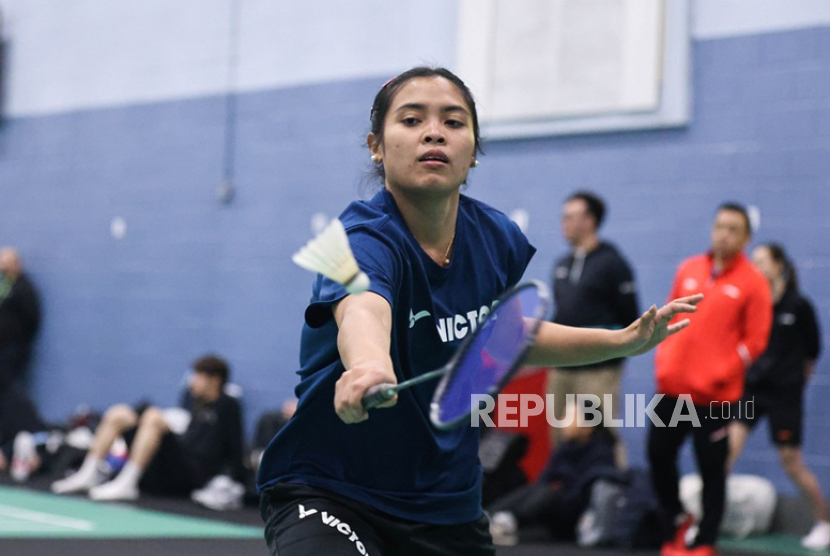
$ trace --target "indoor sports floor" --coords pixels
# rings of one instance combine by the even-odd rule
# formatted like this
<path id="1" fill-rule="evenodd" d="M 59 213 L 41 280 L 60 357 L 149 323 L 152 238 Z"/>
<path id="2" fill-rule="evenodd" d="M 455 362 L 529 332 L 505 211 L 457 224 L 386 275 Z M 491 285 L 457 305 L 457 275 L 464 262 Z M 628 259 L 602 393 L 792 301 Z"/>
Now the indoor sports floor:
<path id="1" fill-rule="evenodd" d="M 4 556 L 146 556 L 170 556 L 267 555 L 257 508 L 247 507 L 237 511 L 217 512 L 199 506 L 189 501 L 146 497 L 132 503 L 108 503 L 92 502 L 81 496 L 56 496 L 47 491 L 48 481 L 36 480 L 25 486 L 16 486 L 5 477 L 0 482 L 0 554 Z M 800 549 L 797 536 L 771 536 L 740 541 L 723 541 L 720 552 L 721 556 L 740 556 L 769 554 L 787 556 L 814 556 L 818 553 Z M 613 554 L 627 554 L 631 556 L 654 556 L 658 551 L 643 551 L 631 552 L 585 549 L 566 544 L 553 544 L 540 539 L 528 539 L 520 546 L 498 549 L 499 556 L 603 556 Z"/>

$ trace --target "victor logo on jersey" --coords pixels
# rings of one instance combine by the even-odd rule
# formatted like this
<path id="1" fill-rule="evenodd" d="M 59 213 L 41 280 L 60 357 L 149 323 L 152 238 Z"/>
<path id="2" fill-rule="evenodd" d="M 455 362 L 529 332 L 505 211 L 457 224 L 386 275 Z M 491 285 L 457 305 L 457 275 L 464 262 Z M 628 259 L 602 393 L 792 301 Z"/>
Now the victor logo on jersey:
<path id="1" fill-rule="evenodd" d="M 438 319 L 437 324 L 437 330 L 442 342 L 446 343 L 451 341 L 463 339 L 467 334 L 475 331 L 478 324 L 482 322 L 491 311 L 491 307 L 483 306 L 476 310 L 468 311 L 468 312 Z M 493 306 L 498 303 L 494 301 Z"/>
<path id="2" fill-rule="evenodd" d="M 414 327 L 416 322 L 421 319 L 430 316 L 430 312 L 425 310 L 420 311 L 416 314 L 410 309 L 409 326 L 410 329 Z"/>

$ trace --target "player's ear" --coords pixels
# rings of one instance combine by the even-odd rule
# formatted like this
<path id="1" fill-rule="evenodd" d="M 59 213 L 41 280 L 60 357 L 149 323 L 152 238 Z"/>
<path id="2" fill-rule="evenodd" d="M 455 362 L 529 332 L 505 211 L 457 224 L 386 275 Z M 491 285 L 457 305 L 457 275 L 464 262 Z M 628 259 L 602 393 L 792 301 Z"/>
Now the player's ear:
<path id="1" fill-rule="evenodd" d="M 382 151 L 380 142 L 374 133 L 370 132 L 367 136 L 367 143 L 372 159 L 375 163 L 379 163 L 382 159 Z"/>

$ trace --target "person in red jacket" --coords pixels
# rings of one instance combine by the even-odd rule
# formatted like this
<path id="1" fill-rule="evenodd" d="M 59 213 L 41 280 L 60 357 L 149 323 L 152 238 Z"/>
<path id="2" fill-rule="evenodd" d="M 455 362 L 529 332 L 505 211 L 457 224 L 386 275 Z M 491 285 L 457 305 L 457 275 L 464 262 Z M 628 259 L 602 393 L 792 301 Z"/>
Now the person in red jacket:
<path id="1" fill-rule="evenodd" d="M 751 238 L 751 227 L 746 208 L 734 203 L 724 203 L 718 207 L 711 233 L 711 251 L 682 261 L 677 271 L 670 297 L 676 297 L 687 292 L 703 292 L 706 298 L 696 313 L 689 315 L 691 324 L 685 334 L 668 338 L 658 349 L 655 358 L 657 393 L 663 395 L 653 412 L 666 426 L 651 425 L 648 436 L 648 451 L 653 483 L 660 502 L 664 524 L 664 540 L 660 556 L 671 556 L 689 554 L 707 556 L 716 554 L 715 544 L 725 505 L 726 470 L 729 416 L 741 400 L 746 370 L 766 349 L 771 327 L 773 305 L 768 282 L 743 253 Z M 692 435 L 696 460 L 703 482 L 703 512 L 696 537 L 687 545 L 685 536 L 693 520 L 685 513 L 679 497 L 677 455 L 688 434 Z M 680 399 L 692 413 L 687 420 L 672 420 Z"/>

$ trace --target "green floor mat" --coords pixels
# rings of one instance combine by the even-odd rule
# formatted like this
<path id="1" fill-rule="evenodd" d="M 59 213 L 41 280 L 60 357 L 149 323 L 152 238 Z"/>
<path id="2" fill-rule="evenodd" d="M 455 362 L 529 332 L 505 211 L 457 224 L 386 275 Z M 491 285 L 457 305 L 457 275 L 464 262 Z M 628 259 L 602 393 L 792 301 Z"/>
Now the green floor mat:
<path id="1" fill-rule="evenodd" d="M 140 509 L 121 503 L 93 502 L 71 496 L 61 496 L 8 487 L 0 487 L 0 538 L 214 538 L 262 538 L 262 529 L 258 527 L 236 525 L 218 521 L 188 517 Z"/>
<path id="2" fill-rule="evenodd" d="M 771 554 L 783 556 L 815 556 L 829 553 L 808 550 L 801 547 L 801 540 L 799 536 L 783 535 L 767 535 L 738 540 L 730 540 L 724 539 L 718 541 L 718 546 L 723 549 L 736 550 L 752 554 Z"/>

